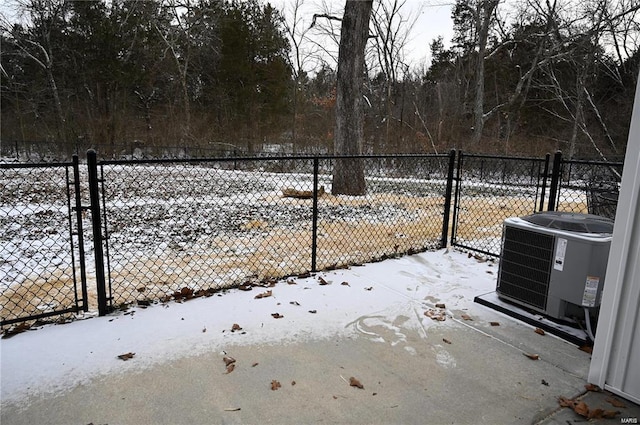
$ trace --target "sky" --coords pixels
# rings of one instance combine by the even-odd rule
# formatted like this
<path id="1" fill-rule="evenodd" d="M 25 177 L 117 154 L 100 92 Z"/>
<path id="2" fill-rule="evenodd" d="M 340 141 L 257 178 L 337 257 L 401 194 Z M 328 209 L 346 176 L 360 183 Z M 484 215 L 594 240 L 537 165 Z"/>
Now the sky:
<path id="1" fill-rule="evenodd" d="M 430 55 L 429 46 L 432 40 L 442 35 L 445 46 L 448 46 L 453 34 L 453 25 L 451 17 L 451 11 L 454 1 L 440 0 L 398 0 L 398 3 L 403 5 L 400 10 L 401 16 L 409 22 L 415 22 L 410 34 L 405 52 L 407 62 L 414 67 L 418 67 L 422 64 L 428 65 L 430 61 Z M 329 13 L 333 16 L 341 17 L 344 6 L 344 0 L 302 0 L 299 14 L 301 18 L 302 28 L 308 28 L 310 24 L 314 14 Z M 293 7 L 295 0 L 268 0 L 275 7 L 284 12 L 285 18 L 291 21 Z M 388 5 L 393 0 L 384 0 Z M 333 24 L 339 26 L 339 22 Z"/>

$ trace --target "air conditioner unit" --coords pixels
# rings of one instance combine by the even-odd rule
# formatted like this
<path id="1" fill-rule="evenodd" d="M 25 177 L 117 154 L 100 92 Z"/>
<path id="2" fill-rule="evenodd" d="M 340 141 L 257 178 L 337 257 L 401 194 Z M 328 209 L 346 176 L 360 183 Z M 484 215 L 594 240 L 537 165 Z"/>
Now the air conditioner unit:
<path id="1" fill-rule="evenodd" d="M 507 218 L 503 225 L 502 248 L 499 266 L 497 293 L 500 298 L 543 314 L 552 318 L 563 320 L 580 317 L 591 311 L 596 311 L 600 304 L 613 228 L 613 220 L 595 215 L 555 212 L 542 212 L 520 218 Z"/>

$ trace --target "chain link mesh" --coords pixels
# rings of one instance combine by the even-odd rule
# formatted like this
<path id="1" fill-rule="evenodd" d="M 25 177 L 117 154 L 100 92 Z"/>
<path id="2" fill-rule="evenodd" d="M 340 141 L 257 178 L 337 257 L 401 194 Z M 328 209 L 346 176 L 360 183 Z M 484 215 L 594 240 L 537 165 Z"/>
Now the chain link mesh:
<path id="1" fill-rule="evenodd" d="M 557 210 L 566 212 L 589 213 L 615 219 L 616 209 L 623 166 L 621 162 L 612 163 L 581 161 L 564 161 L 562 169 L 562 176 L 558 196 Z"/>
<path id="2" fill-rule="evenodd" d="M 232 161 L 117 163 L 105 163 L 101 166 L 111 295 L 113 306 L 203 295 L 252 280 L 262 281 L 307 273 L 313 268 L 314 178 L 314 159 L 237 159 Z M 331 194 L 332 159 L 318 160 L 316 269 L 325 269 L 378 260 L 409 252 L 415 252 L 439 246 L 442 232 L 442 214 L 448 157 L 411 157 L 407 158 L 366 158 L 367 196 L 354 197 Z"/>
<path id="3" fill-rule="evenodd" d="M 538 210 L 541 195 L 540 182 L 543 177 L 545 160 L 537 158 L 518 158 L 496 157 L 464 154 L 458 164 L 458 184 L 455 226 L 452 241 L 454 245 L 487 254 L 496 256 L 500 254 L 503 221 L 507 218 L 530 214 Z"/>
<path id="4" fill-rule="evenodd" d="M 76 224 L 71 215 L 73 189 L 69 186 L 73 178 L 72 164 L 52 164 L 42 165 L 0 164 L 0 314 L 3 325 L 24 318 L 38 318 L 78 308 L 78 289 L 75 283 L 74 262 L 77 253 L 73 248 L 72 232 L 77 232 Z"/>

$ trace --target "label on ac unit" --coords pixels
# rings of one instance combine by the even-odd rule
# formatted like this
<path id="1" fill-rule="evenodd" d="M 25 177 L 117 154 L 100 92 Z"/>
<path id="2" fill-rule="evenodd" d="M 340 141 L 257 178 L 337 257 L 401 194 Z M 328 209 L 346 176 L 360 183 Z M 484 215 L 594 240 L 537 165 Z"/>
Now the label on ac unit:
<path id="1" fill-rule="evenodd" d="M 566 252 L 567 244 L 567 239 L 561 238 L 557 238 L 556 247 L 555 259 L 554 264 L 554 269 L 556 270 L 563 271 Z"/>
<path id="2" fill-rule="evenodd" d="M 586 307 L 594 307 L 596 304 L 596 300 L 600 279 L 599 277 L 587 276 L 586 281 L 585 288 L 583 296 L 582 305 Z"/>

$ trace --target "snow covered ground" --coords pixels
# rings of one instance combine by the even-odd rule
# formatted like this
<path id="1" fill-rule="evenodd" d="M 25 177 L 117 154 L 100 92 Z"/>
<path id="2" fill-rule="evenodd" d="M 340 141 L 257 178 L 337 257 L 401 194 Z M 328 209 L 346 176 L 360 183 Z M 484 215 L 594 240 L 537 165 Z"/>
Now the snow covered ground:
<path id="1" fill-rule="evenodd" d="M 474 297 L 494 290 L 498 264 L 455 251 L 442 249 L 343 270 L 318 273 L 312 276 L 281 281 L 271 287 L 254 287 L 249 291 L 234 289 L 209 297 L 178 303 L 155 304 L 146 309 L 136 308 L 103 317 L 96 317 L 61 325 L 48 325 L 0 340 L 1 368 L 1 404 L 26 402 L 29 396 L 57 394 L 107 375 L 132 373 L 172 360 L 212 352 L 222 353 L 231 347 L 255 344 L 283 344 L 357 335 L 401 348 L 412 355 L 416 351 L 405 335 L 408 329 L 428 339 L 431 327 L 445 327 L 461 323 L 463 313 L 480 320 L 487 311 L 473 302 Z M 442 367 L 455 367 L 455 359 L 444 352 L 437 358 Z M 117 357 L 127 353 L 136 353 L 131 360 L 123 361 Z M 439 322 L 428 316 L 445 318 Z"/>

